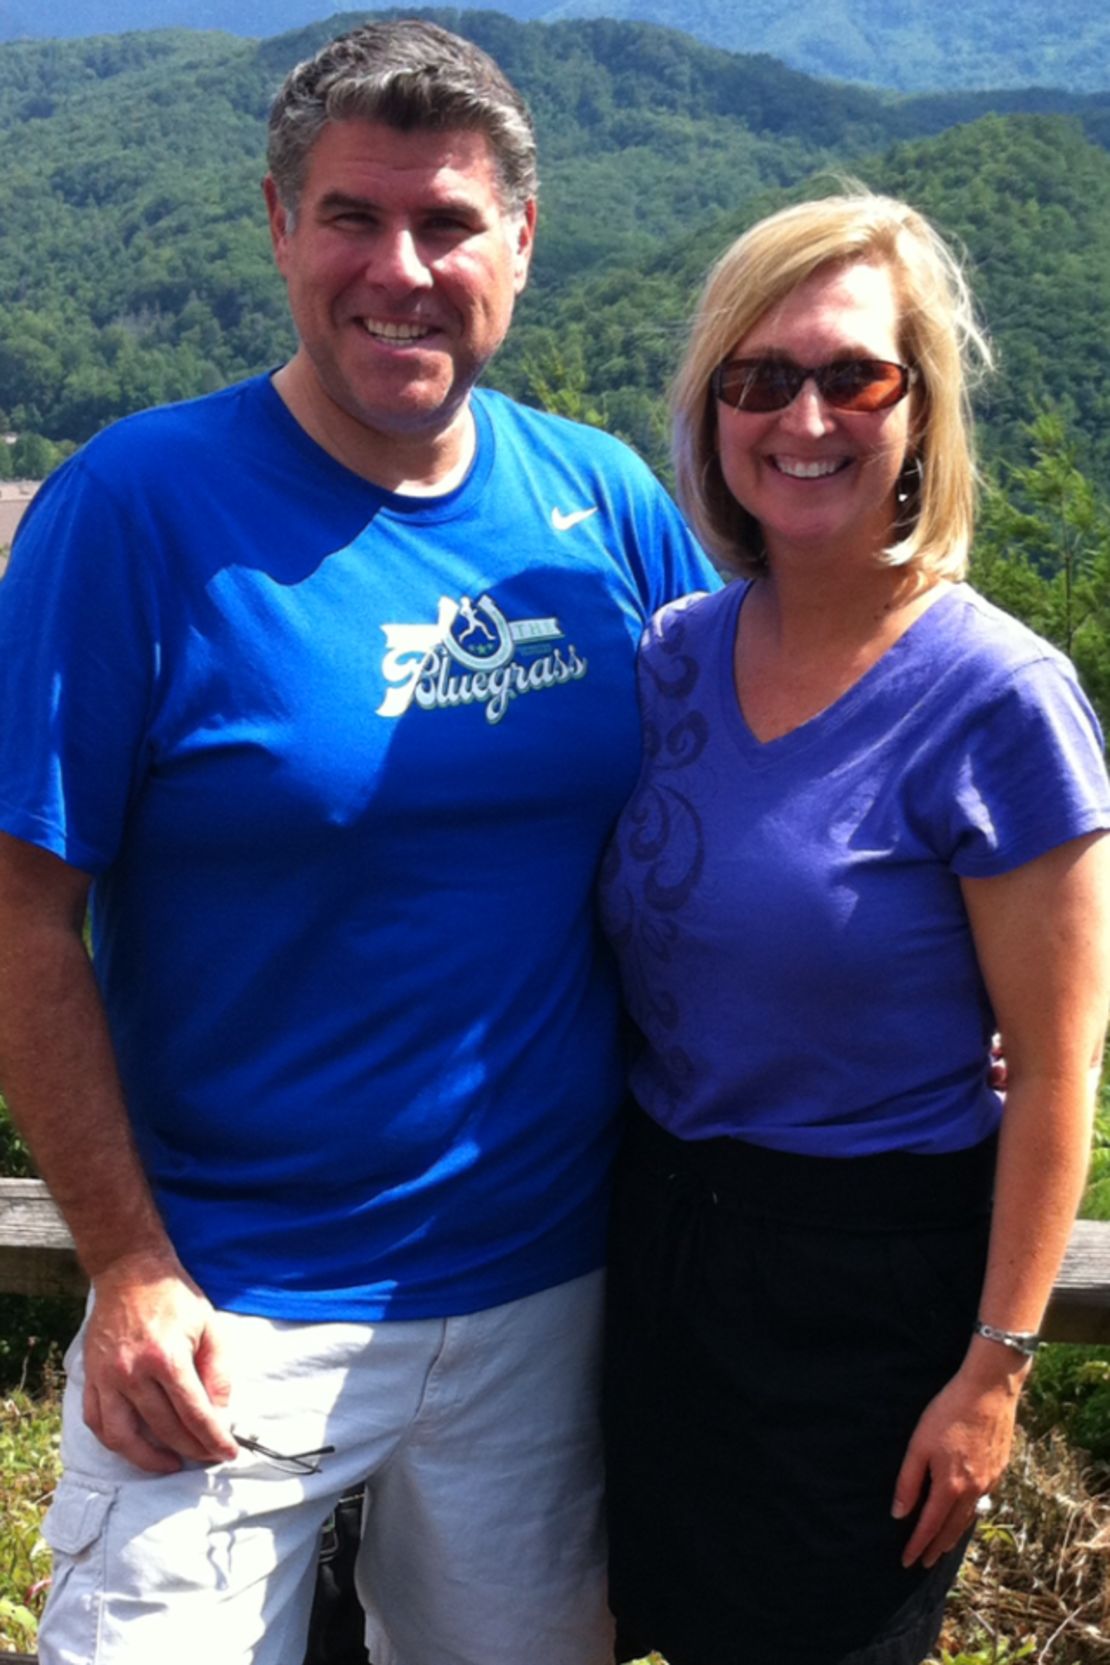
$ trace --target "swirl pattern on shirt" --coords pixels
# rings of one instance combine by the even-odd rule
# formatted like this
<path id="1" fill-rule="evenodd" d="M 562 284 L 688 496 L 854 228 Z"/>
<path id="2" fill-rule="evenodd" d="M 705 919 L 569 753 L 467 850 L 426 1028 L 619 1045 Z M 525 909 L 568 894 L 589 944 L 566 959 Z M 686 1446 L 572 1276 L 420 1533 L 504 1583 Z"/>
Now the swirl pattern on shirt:
<path id="1" fill-rule="evenodd" d="M 705 850 L 701 815 L 682 787 L 682 772 L 698 762 L 709 738 L 706 716 L 693 702 L 702 667 L 684 649 L 684 601 L 659 614 L 641 648 L 639 678 L 643 728 L 643 761 L 638 785 L 620 819 L 605 856 L 600 877 L 602 925 L 620 956 L 626 1004 L 645 1040 L 664 1064 L 668 1086 L 677 1101 L 693 1069 L 689 1057 L 672 1037 L 679 1026 L 681 1007 L 669 979 L 652 975 L 650 967 L 668 963 L 681 932 L 679 913 L 702 878 Z"/>

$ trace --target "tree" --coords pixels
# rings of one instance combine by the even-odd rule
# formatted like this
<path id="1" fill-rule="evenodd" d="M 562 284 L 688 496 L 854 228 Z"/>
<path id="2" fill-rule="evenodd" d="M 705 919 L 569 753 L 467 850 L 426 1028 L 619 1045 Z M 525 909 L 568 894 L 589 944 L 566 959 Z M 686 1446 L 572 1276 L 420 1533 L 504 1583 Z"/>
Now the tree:
<path id="1" fill-rule="evenodd" d="M 1071 656 L 1105 727 L 1110 719 L 1110 500 L 1080 468 L 1078 444 L 1058 411 L 1045 409 L 1028 427 L 1034 461 L 1024 467 L 1005 467 L 987 486 L 971 568 L 972 581 L 983 592 Z"/>
<path id="2" fill-rule="evenodd" d="M 522 366 L 524 381 L 523 396 L 541 409 L 593 426 L 604 426 L 604 413 L 590 398 L 581 331 L 571 331 L 561 347 L 552 332 L 547 332 Z"/>
<path id="3" fill-rule="evenodd" d="M 40 434 L 31 432 L 20 435 L 11 449 L 11 459 L 15 476 L 23 479 L 42 481 L 58 461 L 56 448 Z"/>

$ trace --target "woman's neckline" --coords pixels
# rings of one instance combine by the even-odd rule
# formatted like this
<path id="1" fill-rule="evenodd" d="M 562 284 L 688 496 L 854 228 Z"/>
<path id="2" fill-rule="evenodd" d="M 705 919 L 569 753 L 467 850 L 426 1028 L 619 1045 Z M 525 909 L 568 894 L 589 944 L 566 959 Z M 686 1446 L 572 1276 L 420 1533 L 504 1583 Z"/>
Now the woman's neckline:
<path id="1" fill-rule="evenodd" d="M 892 654 L 897 655 L 938 607 L 944 607 L 948 599 L 959 592 L 961 585 L 944 582 L 933 585 L 918 598 L 920 604 L 913 610 L 907 609 L 905 622 L 886 642 L 877 655 L 819 705 L 806 710 L 806 701 L 802 701 L 802 714 L 782 728 L 772 721 L 755 728 L 750 720 L 739 689 L 741 623 L 745 608 L 759 580 L 753 580 L 742 587 L 735 605 L 727 657 L 728 686 L 733 706 L 742 731 L 752 746 L 761 752 L 772 752 L 794 740 L 805 741 L 843 716 L 884 672 Z"/>

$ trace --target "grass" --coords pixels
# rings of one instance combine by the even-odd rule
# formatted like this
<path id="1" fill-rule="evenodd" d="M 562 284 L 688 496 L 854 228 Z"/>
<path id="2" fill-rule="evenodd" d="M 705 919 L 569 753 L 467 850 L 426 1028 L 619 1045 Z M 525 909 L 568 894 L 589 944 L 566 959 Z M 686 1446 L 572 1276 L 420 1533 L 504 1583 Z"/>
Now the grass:
<path id="1" fill-rule="evenodd" d="M 0 1640 L 0 1654 L 33 1651 L 49 1577 L 49 1553 L 41 1537 L 41 1520 L 59 1473 L 59 1385 L 56 1372 L 48 1372 L 43 1396 L 35 1400 L 22 1389 L 14 1390 L 0 1401 Z"/>
<path id="2" fill-rule="evenodd" d="M 991 1515 L 981 1525 L 952 1598 L 934 1665 L 1110 1665 L 1110 1464 L 1093 1461 L 1054 1432 L 1046 1436 L 1022 1436 Z M 49 1573 L 49 1558 L 40 1536 L 41 1517 L 58 1474 L 59 1387 L 56 1369 L 47 1369 L 44 1395 L 38 1399 L 16 1389 L 0 1402 L 0 1654 L 33 1651 Z M 655 1653 L 637 1665 L 667 1665 Z"/>
<path id="3" fill-rule="evenodd" d="M 1093 1461 L 1055 1431 L 1043 1437 L 1022 1436 L 992 1513 L 980 1527 L 950 1604 L 936 1665 L 1006 1665 L 1025 1657 L 1035 1665 L 1110 1665 L 1110 1464 Z"/>

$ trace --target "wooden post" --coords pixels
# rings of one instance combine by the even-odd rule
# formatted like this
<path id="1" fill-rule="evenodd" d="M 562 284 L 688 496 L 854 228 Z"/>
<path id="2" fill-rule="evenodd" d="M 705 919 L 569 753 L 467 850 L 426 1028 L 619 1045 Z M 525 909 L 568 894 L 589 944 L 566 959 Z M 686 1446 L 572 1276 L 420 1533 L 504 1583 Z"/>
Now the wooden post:
<path id="1" fill-rule="evenodd" d="M 1054 1341 L 1110 1344 L 1110 1222 L 1080 1221 L 1075 1224 L 1062 1268 L 1056 1282 L 1043 1329 L 1044 1338 Z"/>
<path id="2" fill-rule="evenodd" d="M 72 1239 L 43 1182 L 38 1179 L 0 1179 L 0 1291 L 37 1296 L 81 1296 L 88 1286 L 73 1248 Z"/>

